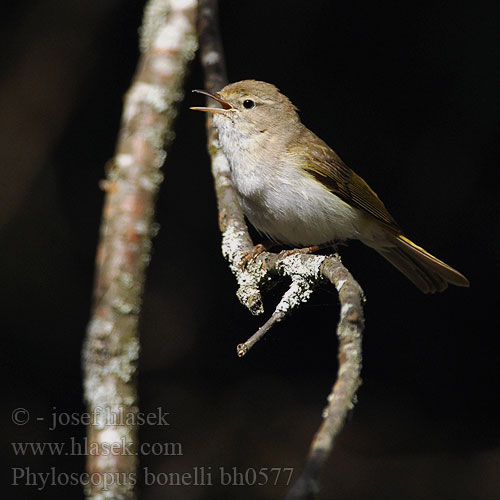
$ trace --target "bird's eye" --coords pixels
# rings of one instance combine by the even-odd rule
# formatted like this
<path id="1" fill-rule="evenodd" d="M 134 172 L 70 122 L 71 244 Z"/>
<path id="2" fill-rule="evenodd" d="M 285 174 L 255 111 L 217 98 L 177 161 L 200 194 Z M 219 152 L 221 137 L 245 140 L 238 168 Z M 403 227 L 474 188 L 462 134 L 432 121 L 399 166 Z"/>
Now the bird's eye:
<path id="1" fill-rule="evenodd" d="M 243 102 L 244 109 L 250 109 L 254 107 L 255 106 L 255 102 L 253 100 L 247 99 Z"/>

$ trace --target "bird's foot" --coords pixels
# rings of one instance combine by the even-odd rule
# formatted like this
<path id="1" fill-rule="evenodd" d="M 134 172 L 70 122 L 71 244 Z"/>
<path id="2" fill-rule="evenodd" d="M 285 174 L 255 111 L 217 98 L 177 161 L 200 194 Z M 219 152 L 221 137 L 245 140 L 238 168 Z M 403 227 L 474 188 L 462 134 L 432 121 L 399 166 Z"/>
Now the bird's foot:
<path id="1" fill-rule="evenodd" d="M 269 250 L 273 247 L 277 245 L 275 242 L 270 241 L 266 241 L 255 245 L 251 251 L 246 251 L 243 256 L 239 265 L 240 268 L 244 268 L 254 259 L 260 254 Z"/>
<path id="2" fill-rule="evenodd" d="M 272 241 L 265 241 L 265 242 L 255 245 L 251 251 L 246 251 L 240 262 L 239 267 L 243 269 L 245 267 L 254 259 L 259 255 L 264 252 L 268 251 L 275 246 L 279 245 Z M 332 246 L 331 242 L 330 244 L 313 245 L 313 246 L 283 250 L 279 253 L 283 257 L 288 257 L 297 254 L 311 254 L 318 251 Z"/>

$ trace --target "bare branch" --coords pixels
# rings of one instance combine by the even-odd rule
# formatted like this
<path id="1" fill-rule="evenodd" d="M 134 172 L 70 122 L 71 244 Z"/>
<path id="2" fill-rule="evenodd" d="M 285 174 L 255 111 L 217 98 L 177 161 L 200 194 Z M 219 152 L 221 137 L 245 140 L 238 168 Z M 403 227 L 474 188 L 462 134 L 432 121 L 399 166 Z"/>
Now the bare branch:
<path id="1" fill-rule="evenodd" d="M 237 345 L 237 353 L 239 357 L 243 357 L 258 341 L 262 339 L 267 332 L 277 323 L 279 322 L 285 317 L 286 313 L 281 309 L 277 308 L 271 316 L 248 340 L 243 343 Z"/>
<path id="2" fill-rule="evenodd" d="M 99 245 L 97 250 L 94 303 L 83 353 L 85 395 L 89 412 L 97 417 L 95 424 L 88 427 L 88 444 L 96 449 L 101 449 L 104 443 L 117 449 L 127 444 L 129 450 L 137 450 L 137 425 L 133 421 L 138 412 L 136 380 L 137 362 L 139 354 L 138 319 L 144 286 L 145 271 L 150 259 L 151 237 L 156 230 L 153 218 L 155 199 L 163 177 L 161 170 L 166 154 L 164 149 L 173 138 L 173 123 L 182 94 L 182 85 L 187 64 L 193 58 L 197 45 L 195 28 L 196 0 L 151 0 L 146 7 L 142 33 L 142 53 L 134 79 L 125 99 L 122 121 L 116 152 L 102 187 L 106 192 Z M 94 455 L 88 456 L 87 469 L 93 478 L 101 477 L 100 483 L 91 482 L 86 493 L 88 498 L 113 498 L 136 499 L 134 488 L 138 457 L 125 451 L 121 454 Z"/>
<path id="3" fill-rule="evenodd" d="M 200 42 L 201 61 L 205 72 L 205 88 L 210 92 L 215 92 L 219 90 L 228 83 L 224 52 L 219 30 L 218 11 L 218 0 L 199 0 L 198 28 L 198 34 Z"/>
<path id="4" fill-rule="evenodd" d="M 348 410 L 352 407 L 356 391 L 359 385 L 362 356 L 361 345 L 361 335 L 363 327 L 362 290 L 343 265 L 337 254 L 328 257 L 285 252 L 280 254 L 264 252 L 248 261 L 248 254 L 253 250 L 253 244 L 248 232 L 243 214 L 239 206 L 232 182 L 228 163 L 219 147 L 217 135 L 209 115 L 207 119 L 208 145 L 218 204 L 220 227 L 222 234 L 222 250 L 239 285 L 237 294 L 241 302 L 255 315 L 263 312 L 260 288 L 275 279 L 276 275 L 289 277 L 292 283 L 271 317 L 257 332 L 244 343 L 238 346 L 238 354 L 242 357 L 276 323 L 282 320 L 288 312 L 309 299 L 316 285 L 327 280 L 335 286 L 339 294 L 341 310 L 337 331 L 339 342 L 339 367 L 336 381 L 328 398 L 328 405 L 323 414 L 324 419 L 312 443 L 303 472 L 287 496 L 287 500 L 314 498 L 319 490 L 318 481 L 320 471 L 332 449 L 335 438 L 341 430 Z M 202 62 L 205 72 L 206 89 L 211 92 L 219 91 L 226 83 L 224 56 L 218 28 L 216 0 L 201 0 L 198 27 L 202 53 Z"/>

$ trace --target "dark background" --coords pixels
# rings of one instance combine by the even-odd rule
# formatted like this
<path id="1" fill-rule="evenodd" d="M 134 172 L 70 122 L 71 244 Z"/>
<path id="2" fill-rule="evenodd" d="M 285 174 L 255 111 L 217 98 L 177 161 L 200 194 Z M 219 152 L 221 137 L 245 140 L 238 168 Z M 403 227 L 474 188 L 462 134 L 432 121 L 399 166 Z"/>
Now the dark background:
<path id="1" fill-rule="evenodd" d="M 345 263 L 362 285 L 367 295 L 363 377 L 359 398 L 322 477 L 322 499 L 491 500 L 500 498 L 500 431 L 498 411 L 497 288 L 499 251 L 498 212 L 499 6 L 482 2 L 221 1 L 221 21 L 230 81 L 252 78 L 273 82 L 300 108 L 303 121 L 338 152 L 342 159 L 370 183 L 411 238 L 469 276 L 471 289 L 452 288 L 442 294 L 425 296 L 374 252 L 355 242 L 340 250 Z M 66 442 L 83 438 L 85 430 L 77 425 L 48 430 L 51 413 L 83 412 L 80 352 L 89 313 L 95 251 L 103 194 L 97 187 L 107 160 L 113 156 L 123 98 L 137 62 L 137 32 L 144 3 L 129 1 L 30 0 L 14 4 L 2 14 L 0 37 L 5 57 L 0 72 L 1 167 L 0 202 L 3 408 L 1 434 L 8 471 L 5 487 L 13 482 L 10 466 L 60 474 L 83 471 L 84 456 L 15 456 L 10 441 Z M 276 328 L 244 359 L 236 358 L 236 346 L 266 321 L 285 286 L 266 294 L 266 317 L 254 318 L 237 302 L 235 282 L 220 253 L 220 239 L 202 115 L 188 111 L 189 105 L 200 105 L 200 97 L 187 92 L 176 126 L 176 140 L 168 154 L 156 217 L 161 229 L 155 240 L 141 319 L 140 410 L 170 412 L 170 427 L 141 427 L 142 442 L 181 442 L 183 456 L 145 457 L 140 465 L 155 473 L 193 471 L 193 467 L 210 467 L 217 484 L 220 467 L 241 472 L 266 467 L 294 467 L 297 477 L 336 372 L 337 295 L 332 289 L 319 290 L 309 303 Z M 281 478 L 277 486 L 143 487 L 143 499 L 281 499 L 286 489 Z M 44 488 L 11 486 L 8 498 L 82 498 L 80 487 L 56 486 Z M 28 409 L 32 418 L 26 426 L 13 426 L 10 413 L 19 406 Z M 204 87 L 197 59 L 186 84 L 186 90 Z"/>

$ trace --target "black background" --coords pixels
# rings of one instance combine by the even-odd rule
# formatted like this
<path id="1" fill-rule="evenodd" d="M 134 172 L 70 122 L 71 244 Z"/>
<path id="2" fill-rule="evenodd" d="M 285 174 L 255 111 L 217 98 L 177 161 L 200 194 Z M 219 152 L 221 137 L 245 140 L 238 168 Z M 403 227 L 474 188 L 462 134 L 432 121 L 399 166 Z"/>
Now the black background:
<path id="1" fill-rule="evenodd" d="M 322 498 L 370 500 L 395 499 L 499 499 L 500 470 L 496 296 L 499 252 L 498 210 L 499 8 L 482 2 L 230 1 L 221 1 L 221 24 L 230 81 L 252 78 L 273 82 L 300 108 L 303 121 L 338 152 L 346 163 L 369 182 L 410 237 L 469 277 L 471 289 L 452 288 L 442 294 L 425 296 L 374 252 L 355 242 L 341 249 L 343 260 L 367 293 L 363 378 L 358 400 L 322 477 Z M 67 442 L 84 438 L 82 426 L 61 426 L 50 432 L 51 413 L 83 412 L 80 354 L 90 307 L 94 257 L 103 195 L 98 186 L 107 160 L 113 156 L 123 97 L 135 69 L 142 2 L 114 0 L 104 7 L 92 2 L 31 0 L 16 4 L 3 15 L 1 40 L 7 57 L 1 69 L 2 129 L 1 265 L 3 418 L 1 434 L 8 471 L 5 487 L 13 482 L 12 466 L 60 474 L 83 471 L 83 456 L 15 456 L 10 441 Z M 287 284 L 266 294 L 266 317 L 254 318 L 237 302 L 235 282 L 221 255 L 215 201 L 205 144 L 204 117 L 187 109 L 200 103 L 200 97 L 188 91 L 176 124 L 176 139 L 168 154 L 156 218 L 162 229 L 155 239 L 141 318 L 140 403 L 143 412 L 168 411 L 170 427 L 142 426 L 142 442 L 179 442 L 183 456 L 144 457 L 140 465 L 152 472 L 182 472 L 212 466 L 213 482 L 219 484 L 219 468 L 258 471 L 263 467 L 293 467 L 297 477 L 337 370 L 335 327 L 338 316 L 337 293 L 325 287 L 242 359 L 236 358 L 236 345 L 247 338 L 270 314 Z M 143 486 L 141 499 L 282 499 L 286 488 L 281 477 L 277 486 Z M 80 487 L 58 486 L 43 489 L 15 486 L 9 490 L 9 498 L 83 498 Z M 26 426 L 13 426 L 10 413 L 20 406 L 29 410 L 32 419 Z M 196 59 L 185 89 L 203 88 L 203 77 Z"/>

